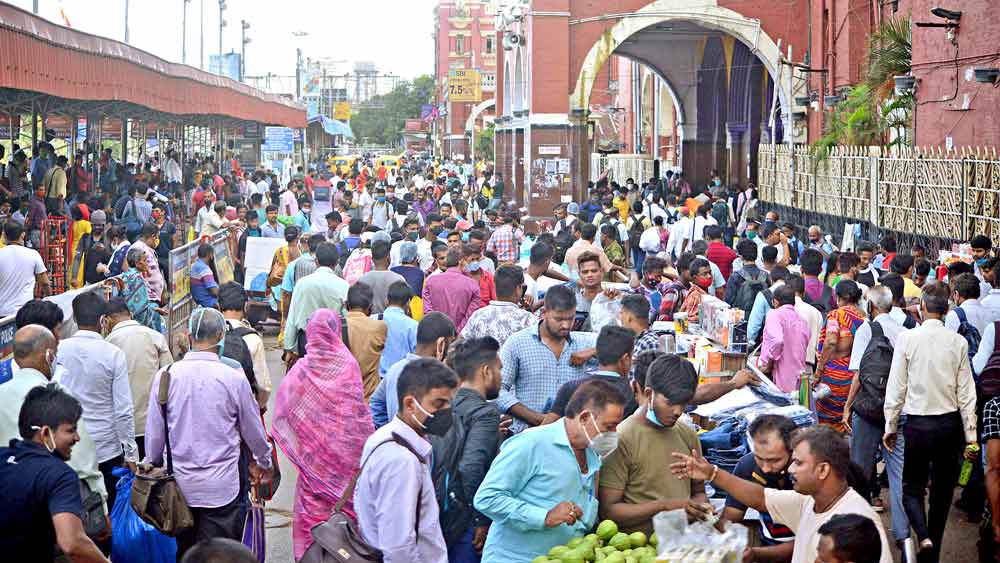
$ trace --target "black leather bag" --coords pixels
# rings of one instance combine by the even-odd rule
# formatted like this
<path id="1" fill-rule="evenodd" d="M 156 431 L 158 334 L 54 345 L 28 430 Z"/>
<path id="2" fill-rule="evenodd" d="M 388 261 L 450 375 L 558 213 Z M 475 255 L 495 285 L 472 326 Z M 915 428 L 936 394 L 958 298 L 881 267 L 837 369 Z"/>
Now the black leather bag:
<path id="1" fill-rule="evenodd" d="M 105 537 L 111 531 L 109 525 L 103 499 L 100 493 L 91 490 L 86 481 L 81 479 L 79 482 L 83 510 L 82 517 L 83 524 L 86 535 L 92 539 Z"/>

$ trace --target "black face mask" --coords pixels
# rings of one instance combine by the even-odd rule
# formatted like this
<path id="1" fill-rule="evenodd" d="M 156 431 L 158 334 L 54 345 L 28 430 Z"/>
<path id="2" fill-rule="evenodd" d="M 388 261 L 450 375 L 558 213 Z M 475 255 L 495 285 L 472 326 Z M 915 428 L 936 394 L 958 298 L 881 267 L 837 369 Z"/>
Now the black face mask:
<path id="1" fill-rule="evenodd" d="M 422 423 L 418 422 L 427 434 L 439 436 L 443 436 L 451 429 L 453 422 L 453 413 L 451 407 L 440 409 L 433 414 L 427 413 L 419 403 L 419 401 L 416 403 L 419 410 L 429 417 Z"/>

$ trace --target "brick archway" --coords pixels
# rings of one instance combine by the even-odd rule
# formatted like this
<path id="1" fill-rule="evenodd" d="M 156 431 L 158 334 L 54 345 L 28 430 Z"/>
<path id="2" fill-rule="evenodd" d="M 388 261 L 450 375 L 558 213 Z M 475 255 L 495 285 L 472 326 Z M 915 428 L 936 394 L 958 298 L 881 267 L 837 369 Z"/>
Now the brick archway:
<path id="1" fill-rule="evenodd" d="M 576 77 L 575 87 L 569 98 L 569 110 L 587 111 L 598 74 L 614 52 L 631 37 L 645 29 L 661 24 L 673 22 L 690 22 L 709 30 L 722 32 L 742 42 L 761 61 L 776 84 L 786 138 L 790 142 L 805 142 L 804 129 L 794 129 L 790 122 L 792 111 L 790 97 L 805 95 L 805 82 L 794 67 L 786 66 L 782 69 L 782 58 L 778 43 L 763 29 L 760 21 L 743 15 L 736 11 L 701 0 L 656 0 L 629 14 L 610 14 L 577 20 L 576 24 L 604 21 L 617 21 L 614 25 L 602 33 L 590 48 Z M 664 73 L 664 77 L 669 79 L 669 73 Z"/>

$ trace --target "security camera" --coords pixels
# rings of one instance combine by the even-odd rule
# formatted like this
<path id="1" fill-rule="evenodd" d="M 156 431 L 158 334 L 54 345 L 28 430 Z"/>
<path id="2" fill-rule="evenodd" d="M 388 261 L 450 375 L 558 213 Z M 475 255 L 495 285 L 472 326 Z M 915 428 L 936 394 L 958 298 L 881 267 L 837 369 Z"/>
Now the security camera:
<path id="1" fill-rule="evenodd" d="M 936 7 L 931 10 L 931 13 L 935 16 L 948 20 L 957 21 L 961 19 L 962 13 L 961 11 L 957 11 Z"/>
<path id="2" fill-rule="evenodd" d="M 519 34 L 513 33 L 508 33 L 504 35 L 503 45 L 504 49 L 508 51 L 512 50 L 525 44 L 525 40 L 524 36 Z"/>

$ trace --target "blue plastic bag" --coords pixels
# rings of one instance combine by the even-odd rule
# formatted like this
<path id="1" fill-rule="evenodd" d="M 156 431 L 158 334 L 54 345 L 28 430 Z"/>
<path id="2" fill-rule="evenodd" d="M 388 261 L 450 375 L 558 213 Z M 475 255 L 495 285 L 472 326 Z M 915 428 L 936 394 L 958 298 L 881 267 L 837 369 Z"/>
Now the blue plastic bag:
<path id="1" fill-rule="evenodd" d="M 116 563 L 176 563 L 176 543 L 174 539 L 164 535 L 145 522 L 135 512 L 130 505 L 131 487 L 135 476 L 129 469 L 122 467 L 113 469 L 113 474 L 119 478 L 116 488 L 117 496 L 111 513 L 112 527 L 112 549 L 111 558 Z"/>

